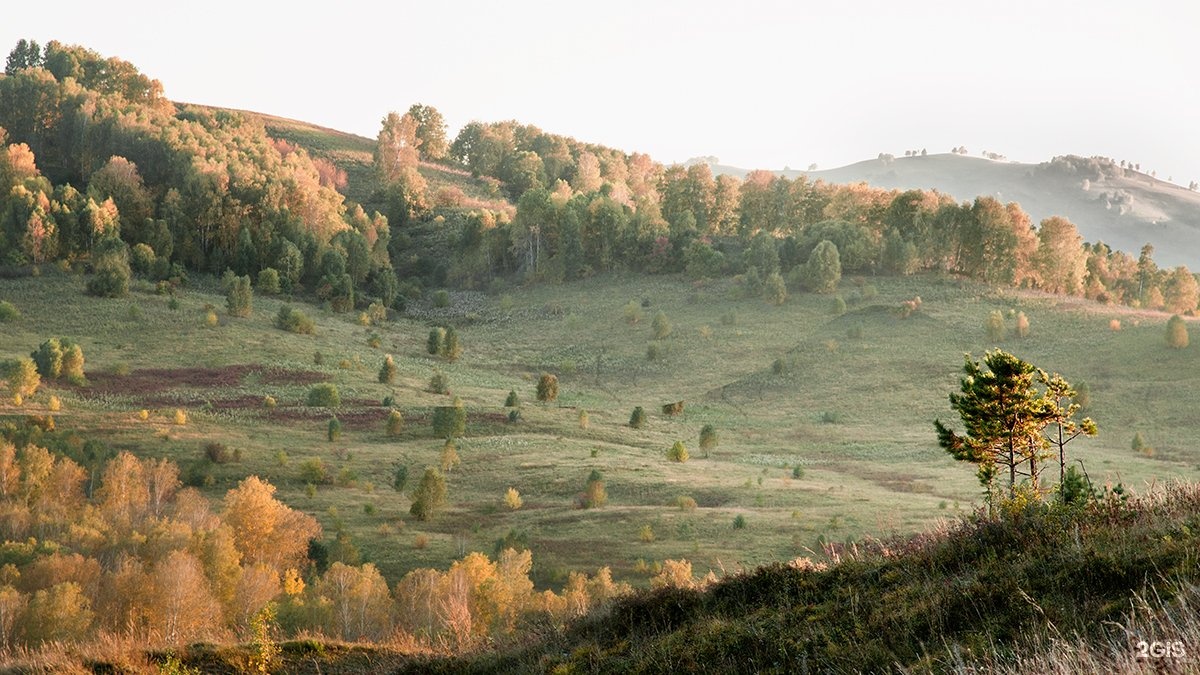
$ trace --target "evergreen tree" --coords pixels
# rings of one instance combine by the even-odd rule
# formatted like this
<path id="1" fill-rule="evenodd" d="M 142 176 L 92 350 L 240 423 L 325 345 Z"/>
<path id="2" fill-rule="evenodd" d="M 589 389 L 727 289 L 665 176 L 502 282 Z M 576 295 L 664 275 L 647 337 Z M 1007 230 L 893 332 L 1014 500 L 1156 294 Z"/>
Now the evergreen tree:
<path id="1" fill-rule="evenodd" d="M 629 425 L 631 428 L 640 429 L 644 427 L 647 421 L 647 417 L 643 407 L 638 406 L 634 408 L 629 421 Z"/>

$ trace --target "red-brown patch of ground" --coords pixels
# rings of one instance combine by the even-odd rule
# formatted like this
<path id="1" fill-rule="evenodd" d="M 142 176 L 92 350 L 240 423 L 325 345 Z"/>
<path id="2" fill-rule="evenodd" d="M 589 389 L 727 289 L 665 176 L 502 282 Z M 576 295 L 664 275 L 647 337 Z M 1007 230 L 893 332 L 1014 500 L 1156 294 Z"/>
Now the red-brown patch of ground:
<path id="1" fill-rule="evenodd" d="M 166 369 L 139 369 L 124 375 L 100 372 L 88 374 L 89 385 L 76 390 L 86 394 L 130 396 L 146 406 L 156 406 L 205 401 L 196 397 L 169 396 L 165 393 L 177 389 L 202 389 L 231 388 L 241 386 L 247 377 L 257 374 L 264 385 L 304 385 L 327 380 L 329 376 L 315 371 L 293 370 L 249 364 L 215 367 L 197 367 Z M 251 407 L 246 401 L 252 397 L 245 396 L 225 401 L 225 405 L 218 405 L 217 401 L 212 402 L 214 407 L 231 408 Z M 261 399 L 256 399 L 253 405 L 261 405 Z"/>

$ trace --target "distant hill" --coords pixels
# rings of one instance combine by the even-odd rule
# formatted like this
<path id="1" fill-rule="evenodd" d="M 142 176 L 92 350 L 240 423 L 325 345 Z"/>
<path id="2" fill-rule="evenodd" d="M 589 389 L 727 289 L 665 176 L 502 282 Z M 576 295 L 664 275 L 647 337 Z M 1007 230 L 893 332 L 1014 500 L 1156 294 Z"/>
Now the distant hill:
<path id="1" fill-rule="evenodd" d="M 818 171 L 774 171 L 791 179 L 802 175 L 832 183 L 864 182 L 887 189 L 935 189 L 964 202 L 980 195 L 991 195 L 1006 202 L 1015 201 L 1037 221 L 1053 215 L 1064 216 L 1076 224 L 1086 241 L 1103 241 L 1113 248 L 1136 254 L 1145 242 L 1155 246 L 1155 258 L 1161 266 L 1187 265 L 1192 270 L 1200 269 L 1200 194 L 1136 171 L 1123 169 L 1109 161 L 1067 156 L 1037 165 L 948 154 L 868 160 L 838 168 Z M 710 163 L 714 173 L 745 177 L 747 169 Z"/>

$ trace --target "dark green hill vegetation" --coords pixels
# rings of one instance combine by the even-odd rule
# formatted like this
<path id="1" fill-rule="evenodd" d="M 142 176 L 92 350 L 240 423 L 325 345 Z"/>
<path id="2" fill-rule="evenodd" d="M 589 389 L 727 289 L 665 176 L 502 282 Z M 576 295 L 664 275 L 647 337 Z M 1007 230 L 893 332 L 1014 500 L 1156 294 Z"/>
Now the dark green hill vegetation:
<path id="1" fill-rule="evenodd" d="M 1037 507 L 1009 510 L 996 519 L 978 516 L 908 540 L 876 541 L 828 550 L 835 562 L 828 565 L 802 558 L 787 564 L 773 564 L 719 581 L 707 589 L 670 587 L 625 598 L 602 615 L 585 618 L 562 632 L 491 654 L 418 661 L 400 672 L 959 672 L 980 668 L 990 672 L 1074 672 L 1116 669 L 1138 664 L 1138 641 L 1177 640 L 1190 649 L 1197 637 L 1195 585 L 1200 581 L 1196 560 L 1200 488 L 1193 484 L 1171 484 L 1134 501 L 1108 491 L 1088 507 Z M 1196 660 L 1190 655 L 1157 659 L 1170 673 Z"/>

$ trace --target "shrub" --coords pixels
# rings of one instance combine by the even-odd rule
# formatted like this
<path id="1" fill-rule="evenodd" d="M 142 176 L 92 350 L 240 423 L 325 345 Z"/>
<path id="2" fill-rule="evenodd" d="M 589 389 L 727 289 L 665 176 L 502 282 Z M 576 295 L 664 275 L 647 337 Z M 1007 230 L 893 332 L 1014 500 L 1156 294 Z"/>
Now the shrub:
<path id="1" fill-rule="evenodd" d="M 523 504 L 523 500 L 518 491 L 514 487 L 509 487 L 506 492 L 504 498 L 505 505 L 511 510 L 517 510 L 521 508 Z"/>
<path id="2" fill-rule="evenodd" d="M 248 317 L 252 310 L 252 297 L 251 278 L 247 276 L 233 277 L 226 294 L 227 311 L 231 316 L 242 317 Z"/>
<path id="3" fill-rule="evenodd" d="M 579 429 L 588 429 L 590 422 L 589 413 L 585 410 L 581 409 L 579 412 L 578 419 Z"/>
<path id="4" fill-rule="evenodd" d="M 1030 328 L 1029 320 L 1023 311 L 1019 311 L 1016 316 L 1015 329 L 1015 335 L 1019 338 L 1024 338 L 1028 336 Z"/>
<path id="5" fill-rule="evenodd" d="M 263 407 L 268 410 L 274 410 L 277 406 L 277 400 L 272 396 L 268 395 L 263 397 L 262 403 Z"/>
<path id="6" fill-rule="evenodd" d="M 301 481 L 309 485 L 325 484 L 331 482 L 331 475 L 328 467 L 322 459 L 318 458 L 310 458 L 302 463 L 299 468 L 299 476 Z"/>
<path id="7" fill-rule="evenodd" d="M 137 416 L 139 420 L 143 421 L 147 421 L 149 418 L 149 412 L 146 408 L 139 411 Z"/>
<path id="8" fill-rule="evenodd" d="M 313 334 L 315 326 L 313 320 L 302 312 L 289 306 L 285 305 L 279 309 L 275 319 L 275 326 L 279 329 L 298 334 Z"/>
<path id="9" fill-rule="evenodd" d="M 829 424 L 835 424 L 841 422 L 841 417 L 840 413 L 829 411 L 821 412 L 820 420 L 822 423 Z"/>
<path id="10" fill-rule="evenodd" d="M 434 327 L 430 332 L 427 341 L 427 352 L 431 355 L 437 355 L 441 353 L 442 347 L 445 337 L 445 329 L 440 327 Z"/>
<path id="11" fill-rule="evenodd" d="M 31 355 L 39 375 L 49 380 L 56 379 L 62 374 L 62 368 L 63 352 L 60 341 L 56 338 L 50 338 L 42 343 Z"/>
<path id="12" fill-rule="evenodd" d="M 279 294 L 281 290 L 279 273 L 276 269 L 268 267 L 260 271 L 258 275 L 258 282 L 257 286 L 259 291 L 268 295 L 275 295 Z"/>
<path id="13" fill-rule="evenodd" d="M 699 447 L 706 452 L 717 447 L 719 443 L 719 436 L 714 426 L 710 424 L 706 424 L 701 428 L 699 439 Z"/>
<path id="14" fill-rule="evenodd" d="M 445 478 L 436 468 L 428 467 L 425 471 L 419 484 L 412 496 L 412 503 L 409 513 L 419 520 L 425 521 L 430 519 L 446 502 L 447 490 Z"/>
<path id="15" fill-rule="evenodd" d="M 53 412 L 57 412 L 61 410 L 62 405 L 60 400 L 57 396 L 51 395 L 49 398 L 47 406 L 49 411 Z"/>
<path id="16" fill-rule="evenodd" d="M 623 307 L 623 316 L 626 323 L 632 325 L 639 323 L 642 320 L 643 316 L 641 309 L 635 301 L 632 300 Z"/>
<path id="17" fill-rule="evenodd" d="M 800 465 L 796 465 L 792 467 L 792 472 L 791 474 L 793 479 L 801 479 L 804 477 L 805 473 L 804 469 Z"/>
<path id="18" fill-rule="evenodd" d="M 13 322 L 20 319 L 21 315 L 18 309 L 10 301 L 0 301 L 0 323 L 4 323 Z"/>
<path id="19" fill-rule="evenodd" d="M 340 394 L 335 384 L 329 383 L 319 383 L 311 387 L 307 395 L 306 402 L 308 406 L 333 408 L 340 406 Z"/>
<path id="20" fill-rule="evenodd" d="M 62 362 L 62 376 L 72 384 L 77 385 L 81 385 L 85 382 L 84 369 L 84 357 L 81 347 L 77 344 L 68 343 L 64 339 L 64 348 Z"/>
<path id="21" fill-rule="evenodd" d="M 802 278 L 805 286 L 816 292 L 830 292 L 835 291 L 843 273 L 838 248 L 834 243 L 828 240 L 821 240 L 813 250 L 805 265 L 794 268 Z"/>
<path id="22" fill-rule="evenodd" d="M 654 317 L 651 325 L 653 338 L 657 340 L 664 339 L 669 336 L 672 331 L 671 323 L 663 311 L 659 310 Z"/>
<path id="23" fill-rule="evenodd" d="M 128 292 L 132 273 L 129 264 L 129 250 L 124 241 L 115 236 L 107 236 L 93 247 L 92 256 L 94 275 L 87 285 L 87 292 L 92 295 L 103 297 L 124 297 Z"/>
<path id="24" fill-rule="evenodd" d="M 585 491 L 582 500 L 582 504 L 583 508 L 599 508 L 605 505 L 607 501 L 607 494 L 604 481 L 599 471 L 593 470 L 590 475 L 585 487 Z"/>
<path id="25" fill-rule="evenodd" d="M 519 400 L 517 394 L 514 389 L 510 391 L 506 398 L 504 405 L 506 407 L 515 407 L 519 406 Z"/>
<path id="26" fill-rule="evenodd" d="M 219 323 L 219 319 L 215 311 L 211 309 L 206 310 L 205 320 L 205 324 L 210 327 L 216 327 Z"/>
<path id="27" fill-rule="evenodd" d="M 787 299 L 787 290 L 786 285 L 781 275 L 776 271 L 767 276 L 763 288 L 763 296 L 766 302 L 775 305 L 782 305 Z"/>
<path id="28" fill-rule="evenodd" d="M 205 445 L 204 454 L 207 460 L 213 464 L 226 464 L 233 460 L 233 454 L 226 445 L 216 442 L 212 442 Z"/>
<path id="29" fill-rule="evenodd" d="M 1000 341 L 1004 339 L 1006 332 L 1002 311 L 994 310 L 988 315 L 984 325 L 988 339 L 992 341 Z"/>
<path id="30" fill-rule="evenodd" d="M 456 397 L 452 406 L 439 406 L 434 408 L 431 422 L 434 435 L 441 438 L 449 438 L 463 435 L 465 431 L 466 413 L 461 401 Z"/>
<path id="31" fill-rule="evenodd" d="M 669 460 L 680 463 L 686 462 L 689 458 L 689 454 L 685 446 L 681 440 L 676 440 L 668 452 L 667 456 Z"/>
<path id="32" fill-rule="evenodd" d="M 648 361 L 656 361 L 662 358 L 662 351 L 657 343 L 652 342 L 647 347 L 646 357 Z"/>
<path id="33" fill-rule="evenodd" d="M 652 526 L 649 524 L 643 524 L 639 530 L 639 540 L 644 543 L 652 543 L 655 539 L 655 535 Z"/>
<path id="34" fill-rule="evenodd" d="M 439 353 L 448 361 L 453 362 L 458 359 L 463 351 L 456 331 L 452 326 L 445 328 L 444 336 L 440 345 Z"/>
<path id="35" fill-rule="evenodd" d="M 403 414 L 399 411 L 394 409 L 389 412 L 386 423 L 386 431 L 389 436 L 395 437 L 400 435 L 404 429 L 404 423 Z"/>
<path id="36" fill-rule="evenodd" d="M 1168 320 L 1166 328 L 1166 340 L 1169 347 L 1176 349 L 1182 349 L 1187 347 L 1189 343 L 1189 337 L 1187 327 L 1185 322 L 1177 313 Z"/>
<path id="37" fill-rule="evenodd" d="M 772 363 L 772 373 L 778 375 L 785 373 L 787 368 L 787 364 L 785 360 L 781 357 L 775 359 Z"/>
<path id="38" fill-rule="evenodd" d="M 407 482 L 408 476 L 408 467 L 405 465 L 399 465 L 394 468 L 393 475 L 392 486 L 395 491 L 399 492 L 403 492 Z"/>
<path id="39" fill-rule="evenodd" d="M 422 550 L 428 547 L 429 541 L 428 535 L 423 533 L 419 533 L 414 536 L 414 540 L 413 547 L 419 550 Z"/>
<path id="40" fill-rule="evenodd" d="M 447 376 L 443 373 L 439 371 L 435 371 L 431 378 L 427 388 L 427 392 L 444 395 L 449 393 Z"/>
<path id="41" fill-rule="evenodd" d="M 432 295 L 432 302 L 434 307 L 441 308 L 449 307 L 451 298 L 449 292 L 445 289 L 436 291 Z"/>
<path id="42" fill-rule="evenodd" d="M 734 518 L 733 523 L 733 529 L 743 529 L 746 527 L 747 523 L 746 519 L 743 515 L 739 514 Z"/>
<path id="43" fill-rule="evenodd" d="M 689 496 L 680 496 L 675 499 L 675 504 L 680 510 L 689 511 L 695 510 L 698 506 L 696 500 Z"/>
<path id="44" fill-rule="evenodd" d="M 188 420 L 188 416 L 186 412 L 182 409 L 176 409 L 173 416 L 173 424 L 180 426 L 186 425 Z"/>
<path id="45" fill-rule="evenodd" d="M 539 402 L 548 402 L 556 400 L 558 396 L 558 377 L 549 373 L 542 373 L 537 384 L 536 397 Z"/>
<path id="46" fill-rule="evenodd" d="M 330 442 L 336 442 L 340 439 L 342 426 L 339 420 L 335 416 L 328 421 L 327 428 L 327 437 Z"/>
<path id="47" fill-rule="evenodd" d="M 684 400 L 662 405 L 662 414 L 669 416 L 676 416 L 680 414 L 684 411 Z"/>
<path id="48" fill-rule="evenodd" d="M 634 408 L 629 421 L 629 427 L 636 429 L 641 429 L 646 425 L 647 417 L 644 410 L 640 405 Z"/>
<path id="49" fill-rule="evenodd" d="M 0 362 L 0 376 L 7 385 L 8 391 L 14 399 L 27 397 L 33 395 L 41 384 L 41 380 L 36 366 L 32 359 L 25 358 Z"/>
<path id="50" fill-rule="evenodd" d="M 1109 325 L 1109 329 L 1114 332 L 1121 330 L 1121 321 L 1115 318 L 1110 320 Z"/>
<path id="51" fill-rule="evenodd" d="M 847 306 L 844 299 L 840 294 L 833 297 L 831 304 L 831 313 L 835 316 L 841 316 L 845 314 L 847 310 Z"/>
<path id="52" fill-rule="evenodd" d="M 510 424 L 514 424 L 520 421 L 521 417 L 521 413 L 519 409 L 511 409 L 507 415 L 507 419 Z"/>
<path id="53" fill-rule="evenodd" d="M 378 381 L 383 384 L 391 384 L 394 382 L 397 370 L 392 355 L 388 354 L 384 359 L 378 374 Z"/>
<path id="54" fill-rule="evenodd" d="M 457 452 L 457 447 L 453 440 L 448 438 L 445 442 L 440 457 L 440 466 L 442 472 L 447 473 L 460 466 L 461 462 Z"/>

